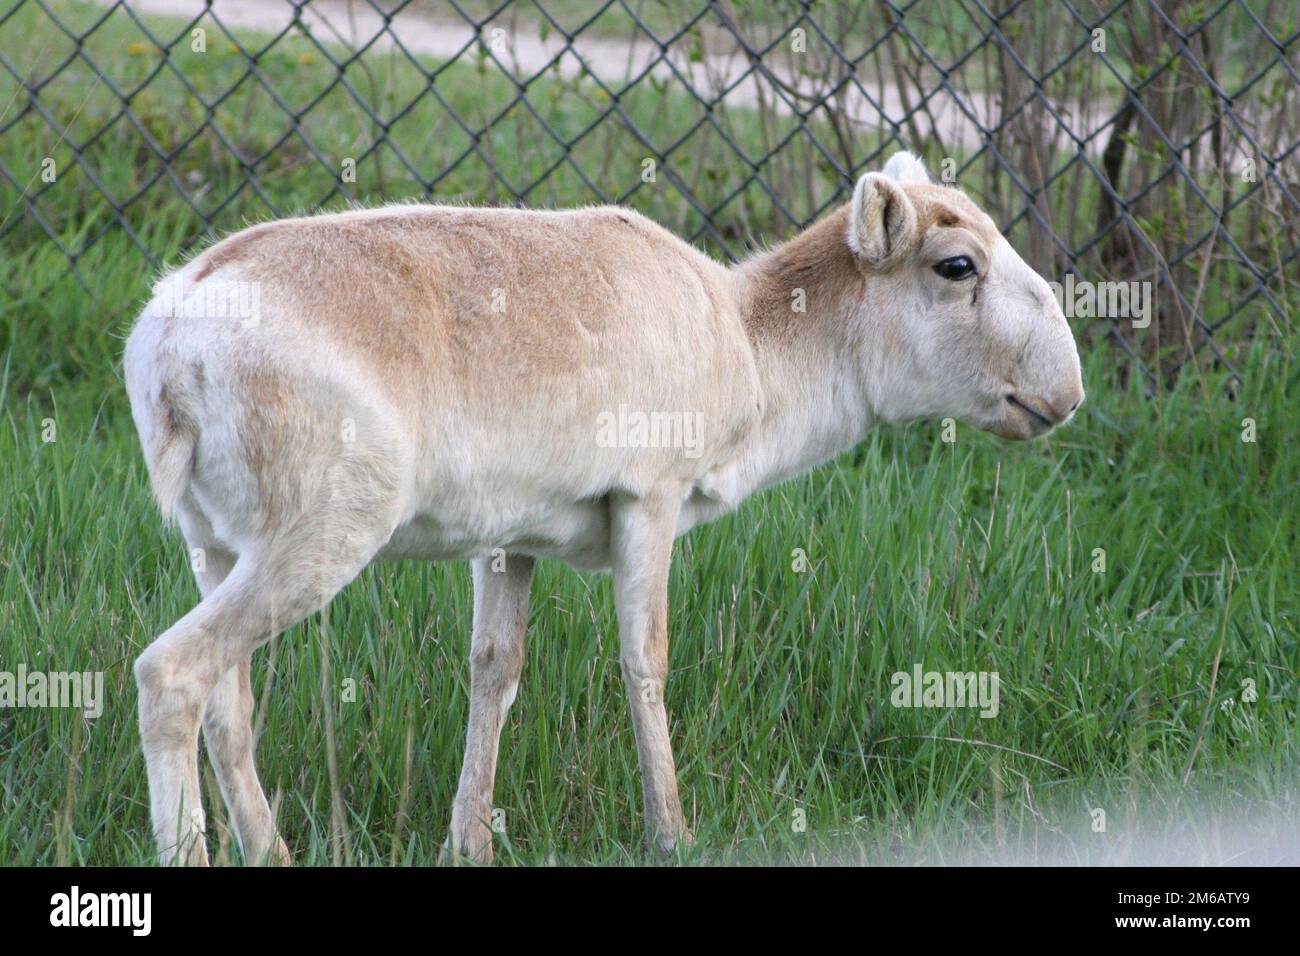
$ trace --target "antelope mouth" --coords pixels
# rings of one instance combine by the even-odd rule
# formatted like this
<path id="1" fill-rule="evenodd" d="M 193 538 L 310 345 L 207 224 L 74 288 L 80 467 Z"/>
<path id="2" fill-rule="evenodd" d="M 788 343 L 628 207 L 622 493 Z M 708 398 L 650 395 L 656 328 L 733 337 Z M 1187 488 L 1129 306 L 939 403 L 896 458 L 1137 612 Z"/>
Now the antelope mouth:
<path id="1" fill-rule="evenodd" d="M 1029 400 L 1021 398 L 1013 394 L 1007 394 L 1004 399 L 1015 411 L 1005 416 L 992 431 L 1001 437 L 1013 440 L 1027 440 L 1042 436 L 1052 431 L 1058 422 L 1045 411 L 1041 411 Z"/>
<path id="2" fill-rule="evenodd" d="M 1051 430 L 1057 423 L 1025 402 L 1019 399 L 1013 394 L 1009 394 L 1005 397 L 1008 403 L 1024 412 L 1032 423 L 1040 425 L 1044 432 Z"/>

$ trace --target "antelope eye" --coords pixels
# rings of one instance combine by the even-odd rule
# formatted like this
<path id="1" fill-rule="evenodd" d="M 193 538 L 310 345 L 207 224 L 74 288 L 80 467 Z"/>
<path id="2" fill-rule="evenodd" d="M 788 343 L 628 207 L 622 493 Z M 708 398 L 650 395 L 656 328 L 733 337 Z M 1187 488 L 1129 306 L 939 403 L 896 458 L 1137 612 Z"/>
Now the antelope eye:
<path id="1" fill-rule="evenodd" d="M 933 268 L 936 274 L 947 280 L 958 281 L 965 279 L 975 274 L 974 264 L 970 258 L 965 256 L 959 256 L 940 261 Z"/>

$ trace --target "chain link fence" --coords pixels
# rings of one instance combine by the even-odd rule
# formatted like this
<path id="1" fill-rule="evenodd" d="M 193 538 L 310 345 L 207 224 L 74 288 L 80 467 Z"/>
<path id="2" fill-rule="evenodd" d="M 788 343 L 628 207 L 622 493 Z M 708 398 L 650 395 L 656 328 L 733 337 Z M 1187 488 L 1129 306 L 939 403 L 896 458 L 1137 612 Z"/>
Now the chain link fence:
<path id="1" fill-rule="evenodd" d="M 10 315 L 38 315 L 57 333 L 59 308 L 100 308 L 108 322 L 128 322 L 159 269 L 246 222 L 317 209 L 404 199 L 542 206 L 603 202 L 628 203 L 720 256 L 733 259 L 801 228 L 846 198 L 856 177 L 902 147 L 921 153 L 937 178 L 963 187 L 991 213 L 1035 268 L 1055 280 L 1082 339 L 1114 342 L 1152 384 L 1194 360 L 1229 368 L 1257 340 L 1286 331 L 1300 295 L 1298 13 L 1293 2 L 1086 2 L 1079 0 L 861 2 L 646 0 L 496 2 L 172 0 L 12 0 L 0 16 L 0 292 Z"/>

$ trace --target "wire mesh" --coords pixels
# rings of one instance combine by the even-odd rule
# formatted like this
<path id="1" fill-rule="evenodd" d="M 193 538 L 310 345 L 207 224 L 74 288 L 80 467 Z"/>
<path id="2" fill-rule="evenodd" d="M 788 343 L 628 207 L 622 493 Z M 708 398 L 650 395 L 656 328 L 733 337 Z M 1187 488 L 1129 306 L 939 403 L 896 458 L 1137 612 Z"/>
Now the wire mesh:
<path id="1" fill-rule="evenodd" d="M 631 204 L 726 259 L 794 232 L 846 199 L 856 177 L 901 147 L 922 153 L 940 180 L 961 186 L 982 203 L 1035 268 L 1053 280 L 1147 284 L 1153 316 L 1093 314 L 1085 340 L 1116 343 L 1153 383 L 1198 357 L 1227 367 L 1256 338 L 1289 323 L 1297 288 L 1300 103 L 1295 9 L 1286 3 L 1035 0 L 859 3 L 648 0 L 494 2 L 169 0 L 100 3 L 16 0 L 0 18 L 0 238 L 11 266 L 0 274 L 5 308 L 30 307 L 44 296 L 35 265 L 55 255 L 67 261 L 65 277 L 110 317 L 136 306 L 156 270 L 246 222 L 305 211 L 402 198 L 541 206 L 590 202 Z M 116 268 L 139 275 L 139 285 L 105 280 Z"/>

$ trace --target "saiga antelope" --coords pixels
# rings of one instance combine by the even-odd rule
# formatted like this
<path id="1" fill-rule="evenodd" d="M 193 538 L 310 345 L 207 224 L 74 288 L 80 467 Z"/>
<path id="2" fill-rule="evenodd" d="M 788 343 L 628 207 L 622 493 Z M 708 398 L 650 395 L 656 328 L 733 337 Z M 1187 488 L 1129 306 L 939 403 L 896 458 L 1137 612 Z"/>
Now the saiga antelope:
<path id="1" fill-rule="evenodd" d="M 254 766 L 249 657 L 258 646 L 322 607 L 369 563 L 381 559 L 470 559 L 474 594 L 469 727 L 448 842 L 453 852 L 483 862 L 491 857 L 490 815 L 500 733 L 520 678 L 533 561 L 544 557 L 613 573 L 622 673 L 628 689 L 650 841 L 664 851 L 689 838 L 679 799 L 663 693 L 668 672 L 667 581 L 674 539 L 767 486 L 799 474 L 859 442 L 874 424 L 946 415 L 1010 439 L 1037 437 L 1069 418 L 1083 399 L 1079 359 L 1069 327 L 1046 282 L 1017 255 L 989 218 L 957 189 L 933 184 L 914 155 L 901 153 L 857 182 L 850 202 L 786 243 L 726 268 L 645 218 L 623 208 L 540 211 L 404 205 L 264 223 L 219 242 L 160 283 L 125 345 L 125 380 L 156 499 L 206 561 L 197 575 L 202 601 L 142 652 L 135 665 L 154 831 L 162 862 L 207 862 L 196 748 L 200 726 L 246 861 L 289 861 Z M 699 442 L 596 441 L 597 422 L 617 409 L 693 417 Z"/>

